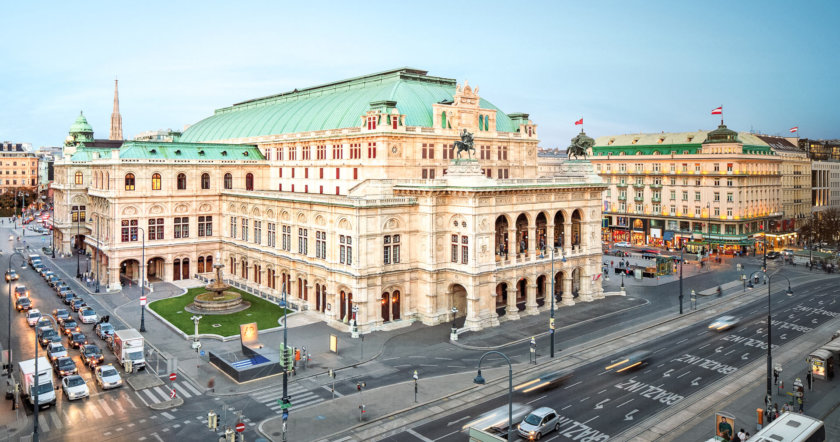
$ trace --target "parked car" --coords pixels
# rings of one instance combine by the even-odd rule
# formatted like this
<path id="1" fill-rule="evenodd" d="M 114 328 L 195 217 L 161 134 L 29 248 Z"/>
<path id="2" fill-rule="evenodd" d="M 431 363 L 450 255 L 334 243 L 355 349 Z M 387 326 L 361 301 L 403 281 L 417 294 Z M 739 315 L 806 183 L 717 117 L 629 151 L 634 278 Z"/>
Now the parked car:
<path id="1" fill-rule="evenodd" d="M 68 287 L 57 292 L 59 298 L 63 299 L 61 300 L 65 299 L 68 293 L 73 293 L 71 289 Z"/>
<path id="2" fill-rule="evenodd" d="M 53 274 L 54 275 L 50 275 L 47 279 L 48 284 L 52 287 L 54 287 L 61 282 L 61 280 L 57 275 Z"/>
<path id="3" fill-rule="evenodd" d="M 101 351 L 97 346 L 92 344 L 88 344 L 83 346 L 80 350 L 81 357 L 84 364 L 92 368 L 100 364 L 104 361 L 104 357 Z"/>
<path id="4" fill-rule="evenodd" d="M 106 340 L 114 335 L 115 328 L 109 323 L 105 322 L 106 323 L 98 323 L 94 328 L 96 333 L 99 338 Z"/>
<path id="5" fill-rule="evenodd" d="M 99 318 L 95 311 L 91 307 L 87 306 L 79 309 L 78 315 L 82 323 L 86 324 L 90 324 L 94 323 L 99 320 Z"/>
<path id="6" fill-rule="evenodd" d="M 732 316 L 724 316 L 717 318 L 714 322 L 710 324 L 708 328 L 718 331 L 723 331 L 731 328 L 737 325 L 739 321 L 738 317 Z"/>
<path id="7" fill-rule="evenodd" d="M 56 292 L 57 293 L 61 293 L 62 291 L 69 290 L 69 287 L 66 282 L 62 281 L 60 281 L 54 288 Z"/>
<path id="8" fill-rule="evenodd" d="M 99 366 L 97 366 L 95 370 L 95 378 L 102 389 L 107 389 L 120 387 L 122 384 L 122 380 L 116 369 L 110 364 Z"/>
<path id="9" fill-rule="evenodd" d="M 75 363 L 72 358 L 68 357 L 58 357 L 53 362 L 53 367 L 56 373 L 59 377 L 63 377 L 71 375 L 78 374 L 78 369 Z"/>
<path id="10" fill-rule="evenodd" d="M 61 322 L 60 327 L 63 333 L 67 336 L 71 336 L 75 332 L 79 332 L 81 331 L 80 327 L 76 321 L 71 318 Z"/>
<path id="11" fill-rule="evenodd" d="M 68 400 L 72 400 L 89 397 L 89 389 L 84 379 L 78 375 L 72 375 L 63 378 L 61 381 L 63 390 Z"/>
<path id="12" fill-rule="evenodd" d="M 521 436 L 529 440 L 538 440 L 543 436 L 552 431 L 560 429 L 559 420 L 557 412 L 553 409 L 548 407 L 540 407 L 529 414 L 518 426 L 518 431 Z"/>
<path id="13" fill-rule="evenodd" d="M 23 311 L 30 310 L 32 305 L 30 298 L 26 297 L 20 297 L 22 298 L 18 298 L 15 302 L 15 308 L 19 311 Z"/>
<path id="14" fill-rule="evenodd" d="M 42 315 L 38 309 L 30 309 L 27 314 L 26 318 L 29 326 L 34 327 Z"/>
<path id="15" fill-rule="evenodd" d="M 619 247 L 623 247 L 627 248 L 632 247 L 631 243 L 624 241 L 620 242 L 618 242 L 614 243 L 614 246 Z"/>
<path id="16" fill-rule="evenodd" d="M 48 267 L 44 266 L 40 269 L 39 273 L 41 276 L 46 278 L 47 275 L 51 273 L 51 271 Z"/>
<path id="17" fill-rule="evenodd" d="M 54 360 L 60 357 L 67 357 L 68 353 L 66 349 L 61 342 L 55 343 L 50 343 L 47 348 L 47 355 L 50 360 Z"/>
<path id="18" fill-rule="evenodd" d="M 80 349 L 83 346 L 88 344 L 87 338 L 83 333 L 79 332 L 72 332 L 69 339 L 69 344 L 74 348 Z"/>

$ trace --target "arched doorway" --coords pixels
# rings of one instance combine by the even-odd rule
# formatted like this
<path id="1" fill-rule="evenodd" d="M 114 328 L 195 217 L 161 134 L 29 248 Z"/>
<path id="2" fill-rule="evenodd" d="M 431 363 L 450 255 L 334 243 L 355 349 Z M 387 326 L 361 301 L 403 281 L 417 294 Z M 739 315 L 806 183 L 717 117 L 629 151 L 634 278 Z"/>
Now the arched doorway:
<path id="1" fill-rule="evenodd" d="M 503 282 L 496 285 L 496 297 L 495 306 L 498 317 L 504 316 L 506 312 L 508 284 Z"/>
<path id="2" fill-rule="evenodd" d="M 501 215 L 497 217 L 495 224 L 495 239 L 494 250 L 498 260 L 502 259 L 506 257 L 508 252 L 508 233 L 509 225 L 506 216 Z"/>
<path id="3" fill-rule="evenodd" d="M 564 229 L 565 217 L 562 211 L 558 210 L 555 214 L 554 219 L 554 246 L 557 247 L 562 248 L 564 243 L 563 241 L 564 237 Z"/>
<path id="4" fill-rule="evenodd" d="M 545 253 L 547 245 L 546 228 L 547 224 L 547 220 L 545 214 L 541 211 L 537 216 L 535 221 L 536 227 L 536 246 L 539 253 Z"/>
<path id="5" fill-rule="evenodd" d="M 316 310 L 321 311 L 322 306 L 321 291 L 321 287 L 319 283 L 315 283 L 316 297 Z"/>
<path id="6" fill-rule="evenodd" d="M 560 271 L 555 274 L 554 282 L 554 286 L 555 302 L 559 302 L 562 300 L 563 290 L 563 280 L 565 276 L 564 271 Z"/>
<path id="7" fill-rule="evenodd" d="M 298 298 L 304 300 L 304 301 L 308 301 L 308 293 L 307 280 L 302 278 L 298 278 Z"/>
<path id="8" fill-rule="evenodd" d="M 181 260 L 176 258 L 173 262 L 173 281 L 176 281 L 181 279 Z"/>
<path id="9" fill-rule="evenodd" d="M 183 258 L 182 261 L 181 265 L 182 271 L 182 279 L 190 279 L 190 263 L 189 258 Z"/>
<path id="10" fill-rule="evenodd" d="M 165 262 L 163 258 L 159 257 L 155 257 L 147 261 L 146 267 L 147 279 L 150 282 L 159 281 L 163 280 L 165 275 L 164 268 Z"/>
<path id="11" fill-rule="evenodd" d="M 129 281 L 138 282 L 140 273 L 139 266 L 139 261 L 133 259 L 129 259 L 121 262 L 120 267 L 120 278 Z"/>
<path id="12" fill-rule="evenodd" d="M 354 318 L 347 315 L 352 311 L 352 293 L 342 290 L 339 294 L 341 319 L 344 321 L 348 321 Z"/>
<path id="13" fill-rule="evenodd" d="M 527 298 L 527 285 L 528 281 L 523 278 L 516 282 L 516 296 L 517 310 L 522 311 L 525 309 L 525 305 Z"/>
<path id="14" fill-rule="evenodd" d="M 515 224 L 516 226 L 516 250 L 518 254 L 527 254 L 529 245 L 528 244 L 529 239 L 528 224 L 528 217 L 523 213 L 518 216 Z"/>
<path id="15" fill-rule="evenodd" d="M 203 256 L 199 256 L 197 262 L 197 273 L 201 274 L 205 272 L 205 259 Z"/>
<path id="16" fill-rule="evenodd" d="M 573 298 L 578 298 L 579 294 L 581 279 L 581 274 L 582 272 L 580 268 L 575 268 L 572 273 L 572 294 Z"/>
<path id="17" fill-rule="evenodd" d="M 392 319 L 393 320 L 399 320 L 401 316 L 400 291 L 396 289 L 391 295 Z"/>
<path id="18" fill-rule="evenodd" d="M 212 272 L 213 270 L 213 259 L 212 255 L 208 255 L 205 259 L 205 272 Z"/>
<path id="19" fill-rule="evenodd" d="M 468 305 L 467 298 L 467 291 L 461 284 L 453 284 L 450 288 L 451 297 L 450 302 L 449 316 L 451 319 L 451 308 L 454 307 L 457 309 L 453 323 L 456 328 L 463 327 L 467 314 Z"/>
<path id="20" fill-rule="evenodd" d="M 545 275 L 542 275 L 537 278 L 536 299 L 538 305 L 543 306 L 548 301 L 550 304 L 550 300 L 546 300 L 546 285 L 547 279 Z"/>
<path id="21" fill-rule="evenodd" d="M 572 244 L 574 246 L 580 246 L 581 242 L 581 223 L 582 219 L 580 210 L 576 209 L 572 215 L 572 230 L 571 228 Z"/>
<path id="22" fill-rule="evenodd" d="M 390 322 L 390 295 L 388 292 L 384 292 L 381 297 L 381 317 L 384 322 Z"/>

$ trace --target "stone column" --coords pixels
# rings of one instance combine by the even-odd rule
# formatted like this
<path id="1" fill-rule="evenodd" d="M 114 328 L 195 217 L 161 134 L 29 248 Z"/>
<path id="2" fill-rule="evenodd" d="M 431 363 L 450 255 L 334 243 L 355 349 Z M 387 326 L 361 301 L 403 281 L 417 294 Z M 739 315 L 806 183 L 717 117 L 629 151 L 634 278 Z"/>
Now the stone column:
<path id="1" fill-rule="evenodd" d="M 566 273 L 564 273 L 564 277 L 562 280 L 563 288 L 563 292 L 561 302 L 564 305 L 570 306 L 576 304 L 573 300 L 572 287 L 572 280 L 570 276 L 566 276 Z"/>
<path id="2" fill-rule="evenodd" d="M 546 225 L 546 249 L 547 247 L 546 254 L 549 255 L 550 253 L 550 248 L 554 247 L 555 238 L 554 235 L 554 229 L 555 227 L 553 223 Z"/>
<path id="3" fill-rule="evenodd" d="M 569 220 L 569 222 L 564 222 L 563 229 L 564 229 L 563 244 L 563 256 L 569 256 L 571 251 L 571 238 L 572 224 Z"/>
<path id="4" fill-rule="evenodd" d="M 518 255 L 519 251 L 519 245 L 517 236 L 517 232 L 515 227 L 508 229 L 508 238 L 507 249 L 508 257 L 515 257 L 512 259 L 516 260 L 516 256 Z"/>
<path id="5" fill-rule="evenodd" d="M 528 227 L 528 239 L 527 243 L 528 251 L 528 255 L 533 256 L 538 255 L 537 249 L 538 243 L 536 240 L 536 226 L 534 225 Z"/>
<path id="6" fill-rule="evenodd" d="M 538 304 L 536 300 L 537 290 L 537 283 L 527 284 L 526 305 L 525 313 L 529 315 L 534 315 L 539 314 Z"/>
<path id="7" fill-rule="evenodd" d="M 117 291 L 122 290 L 122 286 L 119 278 L 120 272 L 120 268 L 118 263 L 116 266 L 110 266 L 107 270 L 107 280 L 106 285 L 108 291 Z"/>
<path id="8" fill-rule="evenodd" d="M 478 289 L 477 287 L 471 287 L 472 290 L 467 294 L 466 303 L 466 310 L 464 328 L 471 330 L 481 330 L 482 326 L 479 313 L 480 313 L 480 297 L 477 293 Z"/>
<path id="9" fill-rule="evenodd" d="M 505 314 L 505 318 L 510 320 L 519 319 L 518 308 L 516 304 L 516 282 L 507 281 L 507 305 Z"/>
<path id="10" fill-rule="evenodd" d="M 592 301 L 591 285 L 591 272 L 590 266 L 586 266 L 581 269 L 579 299 L 586 302 Z"/>

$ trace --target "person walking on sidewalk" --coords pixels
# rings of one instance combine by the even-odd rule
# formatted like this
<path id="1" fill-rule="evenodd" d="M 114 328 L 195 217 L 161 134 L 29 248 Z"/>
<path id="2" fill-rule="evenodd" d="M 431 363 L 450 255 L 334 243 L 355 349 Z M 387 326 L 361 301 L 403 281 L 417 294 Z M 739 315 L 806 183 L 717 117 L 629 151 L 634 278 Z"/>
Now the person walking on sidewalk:
<path id="1" fill-rule="evenodd" d="M 810 370 L 809 369 L 806 375 L 806 379 L 809 391 L 812 391 L 812 374 Z"/>

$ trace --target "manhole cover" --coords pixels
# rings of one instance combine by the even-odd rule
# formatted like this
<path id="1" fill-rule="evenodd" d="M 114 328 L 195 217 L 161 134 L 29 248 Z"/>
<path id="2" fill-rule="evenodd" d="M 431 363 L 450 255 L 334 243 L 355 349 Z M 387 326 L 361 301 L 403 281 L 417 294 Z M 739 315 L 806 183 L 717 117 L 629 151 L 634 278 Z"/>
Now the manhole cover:
<path id="1" fill-rule="evenodd" d="M 212 324 L 212 325 L 213 328 L 217 328 L 223 326 L 220 324 Z"/>

